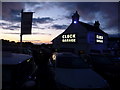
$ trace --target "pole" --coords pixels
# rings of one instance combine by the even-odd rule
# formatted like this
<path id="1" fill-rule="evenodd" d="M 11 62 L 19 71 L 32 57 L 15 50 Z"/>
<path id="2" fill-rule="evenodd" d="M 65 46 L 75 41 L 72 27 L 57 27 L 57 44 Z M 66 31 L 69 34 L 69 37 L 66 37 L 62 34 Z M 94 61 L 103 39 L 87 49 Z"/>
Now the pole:
<path id="1" fill-rule="evenodd" d="M 21 23 L 21 27 L 20 40 L 20 53 L 22 53 L 22 25 Z M 23 12 L 23 8 L 21 11 L 21 22 L 22 24 Z"/>
<path id="2" fill-rule="evenodd" d="M 22 34 L 20 34 L 20 53 L 22 53 Z"/>

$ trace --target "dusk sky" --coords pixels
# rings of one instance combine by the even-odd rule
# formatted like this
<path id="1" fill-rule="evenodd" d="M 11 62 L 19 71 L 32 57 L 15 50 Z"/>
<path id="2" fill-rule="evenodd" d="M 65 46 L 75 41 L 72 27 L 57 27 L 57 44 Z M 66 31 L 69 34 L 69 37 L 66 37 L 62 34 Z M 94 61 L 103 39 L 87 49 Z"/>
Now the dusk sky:
<path id="1" fill-rule="evenodd" d="M 71 18 L 73 14 L 77 10 L 80 15 L 80 17 L 79 21 L 81 21 L 93 25 L 96 20 L 98 20 L 100 23 L 100 28 L 105 32 L 109 34 L 109 36 L 119 37 L 120 33 L 118 29 L 118 3 L 116 2 L 2 2 L 2 20 L 0 17 L 0 33 L 2 33 L 2 35 L 0 35 L 0 39 L 5 39 L 7 40 L 19 42 L 20 40 L 20 32 L 21 24 L 20 20 L 21 16 L 20 13 L 23 8 L 24 10 L 24 12 L 34 12 L 33 14 L 32 33 L 33 34 L 27 35 L 23 35 L 23 42 L 43 43 L 50 43 L 52 40 L 53 39 L 60 34 L 71 24 L 72 20 Z"/>

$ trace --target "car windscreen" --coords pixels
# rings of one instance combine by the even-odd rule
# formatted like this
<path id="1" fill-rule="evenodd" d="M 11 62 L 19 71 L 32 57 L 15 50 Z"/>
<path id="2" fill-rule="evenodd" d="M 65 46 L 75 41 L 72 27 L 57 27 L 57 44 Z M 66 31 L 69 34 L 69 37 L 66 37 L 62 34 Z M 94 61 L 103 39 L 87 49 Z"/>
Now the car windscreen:
<path id="1" fill-rule="evenodd" d="M 95 55 L 91 57 L 93 58 L 92 59 L 93 63 L 99 64 L 112 65 L 114 63 L 110 60 L 112 59 L 108 56 L 98 56 L 100 55 L 96 56 Z"/>
<path id="2" fill-rule="evenodd" d="M 87 64 L 79 57 L 58 57 L 56 60 L 56 67 L 63 68 L 88 68 L 89 67 L 88 64 Z"/>
<path id="3" fill-rule="evenodd" d="M 116 61 L 120 62 L 120 57 L 112 57 L 112 61 Z"/>

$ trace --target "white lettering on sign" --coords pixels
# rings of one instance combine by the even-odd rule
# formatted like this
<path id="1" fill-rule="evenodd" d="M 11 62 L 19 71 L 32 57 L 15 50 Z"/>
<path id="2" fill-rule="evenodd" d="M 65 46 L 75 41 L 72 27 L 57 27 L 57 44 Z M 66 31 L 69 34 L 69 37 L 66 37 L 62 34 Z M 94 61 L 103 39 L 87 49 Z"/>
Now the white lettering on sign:
<path id="1" fill-rule="evenodd" d="M 62 35 L 62 38 L 76 38 L 76 34 L 68 34 L 66 35 Z"/>
<path id="2" fill-rule="evenodd" d="M 96 42 L 103 43 L 103 40 L 96 40 Z"/>
<path id="3" fill-rule="evenodd" d="M 97 35 L 96 34 L 96 38 L 101 39 L 103 39 L 103 36 Z"/>
<path id="4" fill-rule="evenodd" d="M 62 42 L 76 42 L 76 40 L 74 39 L 62 39 Z"/>
<path id="5" fill-rule="evenodd" d="M 103 43 L 103 36 L 101 35 L 96 35 L 96 42 L 99 43 Z"/>
<path id="6" fill-rule="evenodd" d="M 65 34 L 67 35 L 62 35 L 62 42 L 76 42 L 76 34 Z"/>

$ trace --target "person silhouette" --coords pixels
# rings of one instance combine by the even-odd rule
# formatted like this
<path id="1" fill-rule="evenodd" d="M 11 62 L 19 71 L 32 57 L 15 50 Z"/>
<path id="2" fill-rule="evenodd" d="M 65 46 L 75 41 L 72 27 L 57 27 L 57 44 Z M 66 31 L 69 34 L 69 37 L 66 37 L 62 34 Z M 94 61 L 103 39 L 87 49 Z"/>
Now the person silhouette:
<path id="1" fill-rule="evenodd" d="M 48 65 L 49 59 L 51 55 L 52 54 L 44 49 L 40 49 L 39 51 L 37 50 L 33 50 L 33 57 L 38 68 L 37 71 L 36 77 L 36 81 L 38 85 L 37 84 L 38 88 L 39 89 L 52 89 L 56 87 L 53 75 L 52 74 Z"/>

